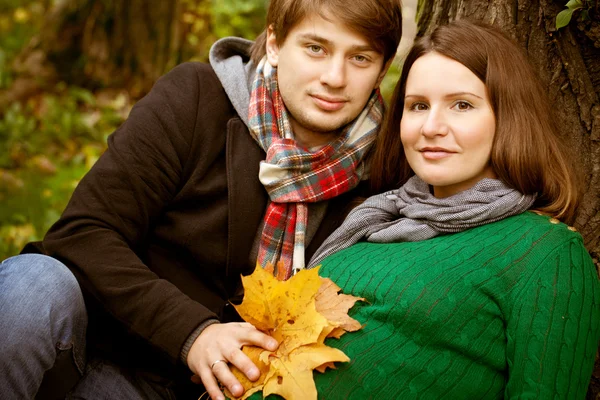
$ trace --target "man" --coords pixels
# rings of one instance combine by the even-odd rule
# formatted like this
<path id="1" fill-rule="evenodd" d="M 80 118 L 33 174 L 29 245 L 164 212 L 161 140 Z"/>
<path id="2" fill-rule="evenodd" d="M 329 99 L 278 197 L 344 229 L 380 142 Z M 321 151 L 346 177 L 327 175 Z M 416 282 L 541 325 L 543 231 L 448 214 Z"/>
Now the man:
<path id="1" fill-rule="evenodd" d="M 231 363 L 255 380 L 259 371 L 240 349 L 245 343 L 275 350 L 277 342 L 248 324 L 240 323 L 229 302 L 241 299 L 240 275 L 250 273 L 257 263 L 279 262 L 277 274 L 285 278 L 296 272 L 343 219 L 343 210 L 360 180 L 365 178 L 365 158 L 379 128 L 383 106 L 377 90 L 401 38 L 401 5 L 395 0 L 326 1 L 322 0 L 272 0 L 267 17 L 267 29 L 254 43 L 238 38 L 222 39 L 211 48 L 210 64 L 184 63 L 160 79 L 150 93 L 133 108 L 127 121 L 109 138 L 108 149 L 78 186 L 66 210 L 41 243 L 29 244 L 24 254 L 7 260 L 1 266 L 0 298 L 2 350 L 0 385 L 17 398 L 30 398 L 55 383 L 54 374 L 79 380 L 71 395 L 86 398 L 196 398 L 205 390 L 189 381 L 194 373 L 213 399 L 222 399 L 219 382 L 237 396 L 244 391 L 228 369 Z"/>

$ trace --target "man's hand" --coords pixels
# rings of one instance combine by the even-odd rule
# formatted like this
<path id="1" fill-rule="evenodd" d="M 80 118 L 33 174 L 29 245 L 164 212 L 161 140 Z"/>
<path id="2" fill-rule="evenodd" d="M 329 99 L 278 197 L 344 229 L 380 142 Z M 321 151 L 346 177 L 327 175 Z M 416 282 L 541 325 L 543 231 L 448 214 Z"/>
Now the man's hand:
<path id="1" fill-rule="evenodd" d="M 241 396 L 245 390 L 229 369 L 228 363 L 232 364 L 245 374 L 250 380 L 254 381 L 259 378 L 260 374 L 259 370 L 254 364 L 241 350 L 242 345 L 255 345 L 271 351 L 277 350 L 278 344 L 276 340 L 253 327 L 250 323 L 228 323 L 220 324 L 216 323 L 205 328 L 192 345 L 188 354 L 187 363 L 192 372 L 199 376 L 212 400 L 223 400 L 224 396 L 219 387 L 217 379 L 236 397 Z M 226 362 L 215 362 L 222 359 Z"/>

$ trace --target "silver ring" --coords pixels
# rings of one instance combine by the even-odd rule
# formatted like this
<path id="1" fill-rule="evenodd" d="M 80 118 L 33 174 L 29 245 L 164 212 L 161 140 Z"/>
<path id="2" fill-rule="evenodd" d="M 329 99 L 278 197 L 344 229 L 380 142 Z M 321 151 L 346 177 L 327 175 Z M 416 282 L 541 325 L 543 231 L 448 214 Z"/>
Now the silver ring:
<path id="1" fill-rule="evenodd" d="M 227 363 L 227 361 L 223 359 L 219 359 L 217 360 L 211 364 L 211 370 L 213 370 L 214 366 L 220 362 Z"/>

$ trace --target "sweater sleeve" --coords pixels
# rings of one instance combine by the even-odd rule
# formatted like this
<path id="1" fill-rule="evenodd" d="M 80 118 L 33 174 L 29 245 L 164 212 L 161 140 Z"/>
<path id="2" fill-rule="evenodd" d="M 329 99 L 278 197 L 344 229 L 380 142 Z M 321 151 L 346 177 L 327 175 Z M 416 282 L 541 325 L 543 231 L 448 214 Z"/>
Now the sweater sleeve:
<path id="1" fill-rule="evenodd" d="M 194 133 L 201 92 L 212 89 L 201 86 L 198 68 L 189 63 L 177 67 L 157 81 L 150 93 L 136 104 L 124 124 L 109 138 L 107 150 L 79 184 L 61 218 L 49 231 L 43 241 L 44 252 L 69 264 L 83 288 L 131 332 L 160 349 L 176 363 L 187 337 L 203 322 L 216 317 L 209 309 L 191 299 L 168 281 L 160 278 L 148 268 L 136 254 L 135 249 L 142 247 L 152 228 L 179 189 Z"/>
<path id="2" fill-rule="evenodd" d="M 535 270 L 528 277 L 524 286 L 514 294 L 514 307 L 507 321 L 507 359 L 509 375 L 504 398 L 567 399 L 584 399 L 592 371 L 600 333 L 600 287 L 595 267 L 580 238 L 575 238 L 552 250 L 538 265 L 531 267 Z"/>

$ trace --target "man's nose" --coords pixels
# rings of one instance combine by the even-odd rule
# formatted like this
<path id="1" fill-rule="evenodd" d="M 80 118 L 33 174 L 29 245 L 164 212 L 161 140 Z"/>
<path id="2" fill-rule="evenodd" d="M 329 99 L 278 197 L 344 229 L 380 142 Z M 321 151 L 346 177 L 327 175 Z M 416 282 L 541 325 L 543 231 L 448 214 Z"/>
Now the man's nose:
<path id="1" fill-rule="evenodd" d="M 335 88 L 341 88 L 346 86 L 347 82 L 347 76 L 346 65 L 345 60 L 340 59 L 336 58 L 332 58 L 325 64 L 325 70 L 322 72 L 320 80 L 322 84 Z"/>

